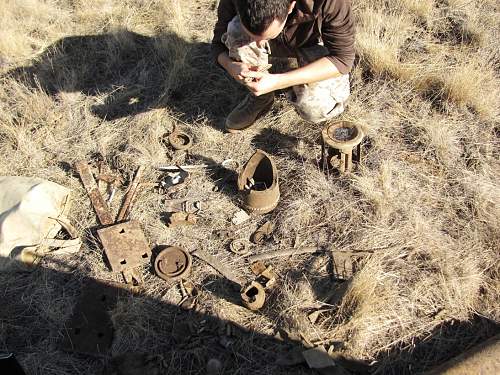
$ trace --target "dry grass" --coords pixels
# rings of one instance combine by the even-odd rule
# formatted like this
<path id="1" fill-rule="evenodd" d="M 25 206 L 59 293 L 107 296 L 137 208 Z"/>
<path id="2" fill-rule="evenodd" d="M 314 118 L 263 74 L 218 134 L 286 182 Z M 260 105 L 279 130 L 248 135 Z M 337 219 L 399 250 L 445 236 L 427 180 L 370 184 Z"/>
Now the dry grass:
<path id="1" fill-rule="evenodd" d="M 337 351 L 375 363 L 381 373 L 413 373 L 428 368 L 488 335 L 489 330 L 457 330 L 478 315 L 496 322 L 500 317 L 499 252 L 500 237 L 498 124 L 499 110 L 498 10 L 495 1 L 370 0 L 356 3 L 358 62 L 352 73 L 352 97 L 343 118 L 360 122 L 368 135 L 363 163 L 356 174 L 348 177 L 329 176 L 317 167 L 319 128 L 303 122 L 281 98 L 258 127 L 240 135 L 223 134 L 220 123 L 245 92 L 211 63 L 208 48 L 215 16 L 215 1 L 20 0 L 3 2 L 0 8 L 0 153 L 0 173 L 44 177 L 70 187 L 74 192 L 72 217 L 86 243 L 78 257 L 46 258 L 41 269 L 30 274 L 0 274 L 6 306 L 0 325 L 0 351 L 13 350 L 32 374 L 96 374 L 107 361 L 61 353 L 57 348 L 59 333 L 71 311 L 83 277 L 115 279 L 102 261 L 102 252 L 92 229 L 97 222 L 87 197 L 71 166 L 75 161 L 100 154 L 126 177 L 140 164 L 221 161 L 230 157 L 243 163 L 257 147 L 274 154 L 280 173 L 282 192 L 280 206 L 268 217 L 276 223 L 275 240 L 254 252 L 314 244 L 338 252 L 363 252 L 362 268 L 352 279 L 339 307 L 319 303 L 336 284 L 329 268 L 330 254 L 276 260 L 273 264 L 281 279 L 262 312 L 253 313 L 238 305 L 238 297 L 212 268 L 195 261 L 192 279 L 200 290 L 201 313 L 251 332 L 234 336 L 231 349 L 219 347 L 220 327 L 203 326 L 202 319 L 192 318 L 205 332 L 199 342 L 189 343 L 182 339 L 186 314 L 175 307 L 180 298 L 178 286 L 161 281 L 145 269 L 145 289 L 142 296 L 123 299 L 112 313 L 117 331 L 111 354 L 140 350 L 162 355 L 174 369 L 182 362 L 186 373 L 203 373 L 206 361 L 213 356 L 221 359 L 226 373 L 256 374 L 301 373 L 303 368 L 276 367 L 274 354 L 287 347 L 270 337 L 283 330 L 300 342 L 336 341 Z M 225 175 L 206 172 L 195 174 L 171 196 L 203 199 L 205 210 L 196 228 L 165 229 L 163 197 L 151 191 L 142 192 L 131 216 L 140 221 L 151 244 L 177 244 L 191 251 L 201 247 L 244 276 L 251 278 L 247 263 L 227 251 L 227 242 L 214 237 L 213 231 L 227 227 L 239 204 L 234 185 L 226 182 L 219 193 L 212 190 Z M 159 139 L 176 124 L 194 135 L 196 143 L 191 155 L 171 152 Z M 307 318 L 307 313 L 319 305 L 328 309 L 314 325 Z M 262 218 L 253 218 L 238 234 L 249 237 Z M 154 181 L 159 173 L 147 167 L 144 179 Z"/>

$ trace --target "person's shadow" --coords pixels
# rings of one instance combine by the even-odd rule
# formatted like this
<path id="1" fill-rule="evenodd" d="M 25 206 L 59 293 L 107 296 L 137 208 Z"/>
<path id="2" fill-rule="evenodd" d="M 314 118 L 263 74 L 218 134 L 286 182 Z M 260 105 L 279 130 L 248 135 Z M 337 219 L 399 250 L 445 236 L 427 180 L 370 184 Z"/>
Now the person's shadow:
<path id="1" fill-rule="evenodd" d="M 7 76 L 13 77 L 31 87 L 40 89 L 55 97 L 60 92 L 79 92 L 95 98 L 95 104 L 90 108 L 96 116 L 106 120 L 112 120 L 141 113 L 153 109 L 167 107 L 175 112 L 182 120 L 191 121 L 204 115 L 214 127 L 221 127 L 220 122 L 244 93 L 244 89 L 240 87 L 211 59 L 210 44 L 199 42 L 188 42 L 174 33 L 167 32 L 151 37 L 124 30 L 106 34 L 65 37 L 52 44 L 41 54 L 24 66 L 15 68 L 7 72 Z"/>

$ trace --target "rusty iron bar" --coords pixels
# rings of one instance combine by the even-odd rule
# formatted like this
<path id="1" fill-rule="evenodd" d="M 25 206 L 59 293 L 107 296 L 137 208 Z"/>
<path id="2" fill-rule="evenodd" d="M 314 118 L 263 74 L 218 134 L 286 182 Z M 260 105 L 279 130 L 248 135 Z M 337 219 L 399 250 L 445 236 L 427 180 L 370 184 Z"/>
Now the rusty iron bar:
<path id="1" fill-rule="evenodd" d="M 246 258 L 251 263 L 255 262 L 259 260 L 265 260 L 274 258 L 301 254 L 308 253 L 315 253 L 321 251 L 321 249 L 314 247 L 303 247 L 305 248 L 294 249 L 290 249 L 274 251 L 267 252 L 250 256 Z"/>
<path id="2" fill-rule="evenodd" d="M 108 205 L 100 193 L 96 182 L 91 171 L 87 162 L 85 161 L 79 161 L 75 163 L 75 167 L 79 175 L 83 185 L 86 190 L 101 225 L 109 225 L 114 223 L 113 215 L 112 216 Z"/>
<path id="3" fill-rule="evenodd" d="M 137 170 L 128 190 L 125 196 L 124 202 L 121 207 L 116 221 L 119 222 L 124 220 L 128 218 L 131 209 L 135 199 L 144 167 L 140 166 Z"/>
<path id="4" fill-rule="evenodd" d="M 205 262 L 221 274 L 227 279 L 238 285 L 241 289 L 243 282 L 232 270 L 225 266 L 219 261 L 215 257 L 201 249 L 198 249 L 191 253 L 193 255 Z"/>

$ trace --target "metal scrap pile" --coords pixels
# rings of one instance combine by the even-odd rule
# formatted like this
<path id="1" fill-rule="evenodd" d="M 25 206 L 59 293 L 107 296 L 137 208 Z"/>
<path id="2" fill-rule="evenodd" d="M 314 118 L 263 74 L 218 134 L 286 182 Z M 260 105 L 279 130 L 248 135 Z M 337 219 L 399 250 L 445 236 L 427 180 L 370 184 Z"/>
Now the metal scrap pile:
<path id="1" fill-rule="evenodd" d="M 118 191 L 124 184 L 124 179 L 116 172 L 111 171 L 102 159 L 96 163 L 80 161 L 74 165 L 87 192 L 100 224 L 97 232 L 111 271 L 121 273 L 125 284 L 113 285 L 113 290 L 125 290 L 134 293 L 143 285 L 142 267 L 151 262 L 156 275 L 172 285 L 177 283 L 182 296 L 179 306 L 184 309 L 197 309 L 198 290 L 190 279 L 194 257 L 209 265 L 238 288 L 242 305 L 251 310 L 260 310 L 266 303 L 266 296 L 277 283 L 279 277 L 270 264 L 263 263 L 277 257 L 285 257 L 297 254 L 323 252 L 320 248 L 310 246 L 256 253 L 252 251 L 273 239 L 274 223 L 268 220 L 262 222 L 250 236 L 238 236 L 238 230 L 225 229 L 218 232 L 219 238 L 229 241 L 228 252 L 246 261 L 253 276 L 247 279 L 221 263 L 218 259 L 203 249 L 197 249 L 190 252 L 180 247 L 166 244 L 152 249 L 138 221 L 129 219 L 136 197 L 143 188 L 154 187 L 158 193 L 165 194 L 181 184 L 190 184 L 190 174 L 201 170 L 223 168 L 238 172 L 237 185 L 243 207 L 230 220 L 235 227 L 242 225 L 254 215 L 267 214 L 277 207 L 280 197 L 278 171 L 272 157 L 262 150 L 257 150 L 241 169 L 235 160 L 226 160 L 220 164 L 207 164 L 156 166 L 161 175 L 159 181 L 152 183 L 140 182 L 145 168 L 139 167 L 130 181 L 116 219 L 110 209 L 110 204 Z M 110 293 L 111 282 L 103 282 L 84 289 L 72 316 L 66 325 L 63 346 L 66 350 L 95 354 L 105 354 L 113 341 L 113 326 L 108 313 L 116 302 L 119 292 Z M 165 221 L 168 228 L 187 225 L 199 225 L 198 219 L 203 207 L 203 202 L 185 198 L 176 198 L 163 201 L 169 214 Z M 312 351 L 303 352 L 301 358 L 307 362 L 311 368 L 334 368 L 333 361 L 321 345 Z M 191 136 L 175 128 L 172 132 L 162 137 L 162 141 L 178 151 L 188 152 L 194 141 Z M 328 145 L 324 145 L 324 157 L 328 162 L 336 156 L 328 154 Z M 105 183 L 108 196 L 105 200 L 100 193 Z M 317 318 L 322 312 L 318 310 L 312 314 Z"/>

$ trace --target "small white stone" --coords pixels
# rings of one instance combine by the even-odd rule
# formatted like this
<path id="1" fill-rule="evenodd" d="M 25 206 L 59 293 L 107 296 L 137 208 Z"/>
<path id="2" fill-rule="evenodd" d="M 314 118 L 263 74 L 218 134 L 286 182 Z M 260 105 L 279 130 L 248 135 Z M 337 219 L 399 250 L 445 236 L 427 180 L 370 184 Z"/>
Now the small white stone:
<path id="1" fill-rule="evenodd" d="M 237 212 L 233 215 L 232 222 L 234 225 L 238 225 L 243 223 L 247 221 L 250 217 L 246 211 L 242 210 L 241 210 Z"/>

